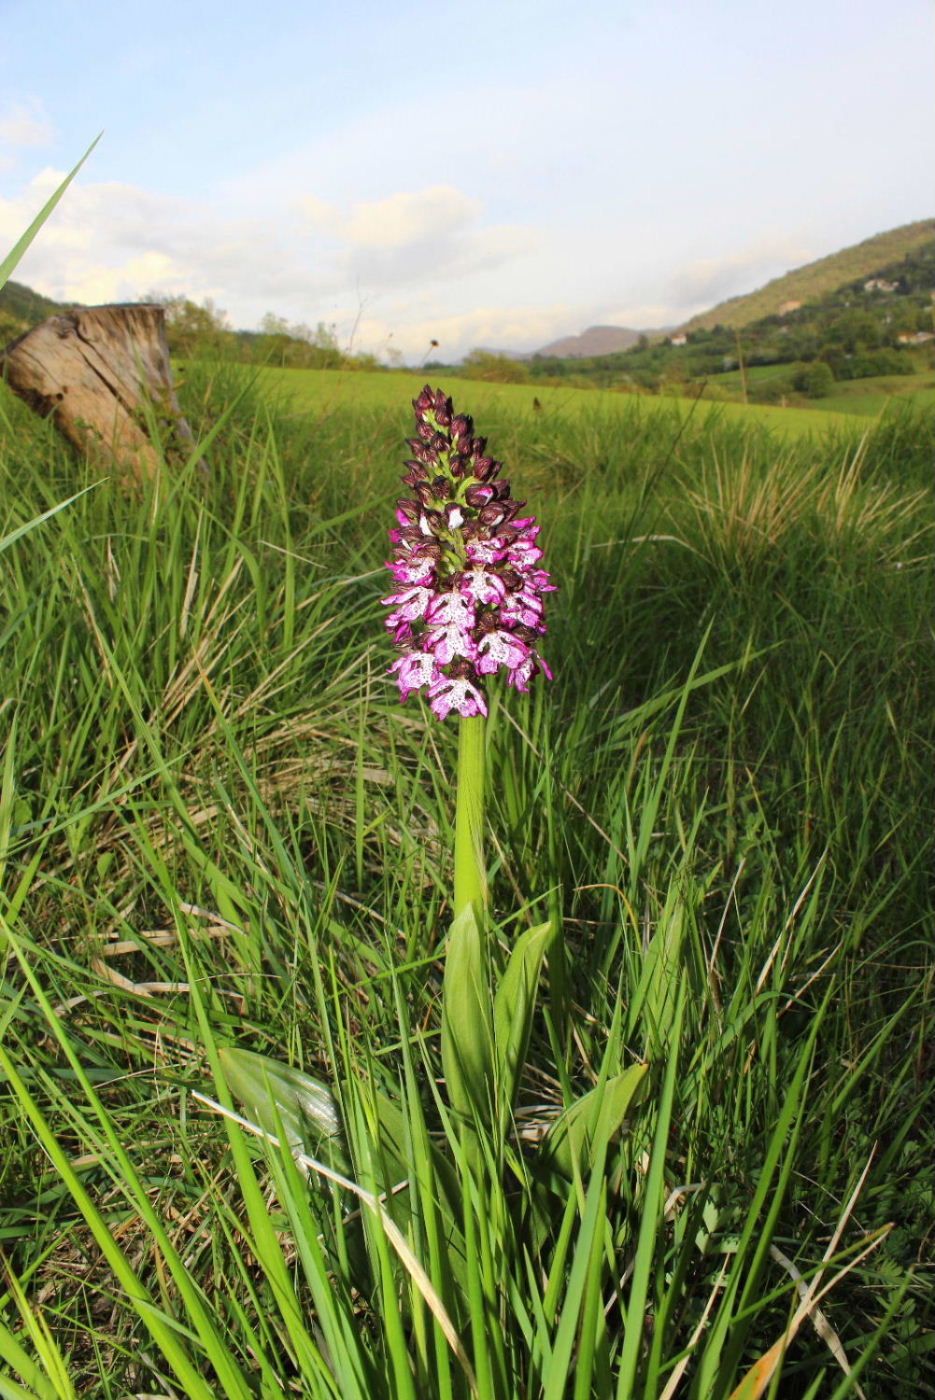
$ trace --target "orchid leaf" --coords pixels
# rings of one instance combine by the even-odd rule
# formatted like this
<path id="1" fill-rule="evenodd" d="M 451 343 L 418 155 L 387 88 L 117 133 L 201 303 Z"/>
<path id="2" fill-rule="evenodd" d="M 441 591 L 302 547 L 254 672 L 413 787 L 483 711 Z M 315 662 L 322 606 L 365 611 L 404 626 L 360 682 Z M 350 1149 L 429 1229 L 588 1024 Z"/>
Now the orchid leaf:
<path id="1" fill-rule="evenodd" d="M 380 1149 L 385 1167 L 388 1171 L 384 1184 L 388 1189 L 411 1175 L 412 1167 L 409 1145 L 411 1134 L 411 1125 L 399 1103 L 375 1089 L 370 1096 L 376 1118 Z M 460 1195 L 456 1175 L 451 1163 L 432 1142 L 425 1144 L 435 1182 L 441 1188 L 439 1200 L 450 1226 L 459 1220 L 461 1210 Z"/>
<path id="2" fill-rule="evenodd" d="M 469 1122 L 474 1114 L 484 1120 L 489 1115 L 493 1064 L 493 1032 L 485 945 L 473 905 L 467 904 L 452 923 L 446 951 L 442 1016 L 442 1059 L 450 1103 L 456 1112 Z"/>
<path id="3" fill-rule="evenodd" d="M 289 1151 L 314 1156 L 324 1152 L 328 1165 L 338 1170 L 347 1166 L 347 1157 L 337 1104 L 328 1088 L 303 1071 L 266 1056 L 237 1047 L 220 1047 L 218 1054 L 224 1077 L 231 1092 L 244 1108 L 247 1115 L 267 1133 L 277 1137 L 284 1132 Z"/>
<path id="4" fill-rule="evenodd" d="M 502 1112 L 507 1113 L 513 1108 L 528 1050 L 533 1014 L 543 958 L 552 937 L 553 926 L 550 921 L 524 931 L 513 949 L 496 994 L 494 1004 L 494 1021 L 498 1084 Z"/>
<path id="5" fill-rule="evenodd" d="M 576 1168 L 582 1179 L 587 1179 L 595 1160 L 603 1153 L 613 1137 L 621 1130 L 630 1108 L 639 1102 L 649 1065 L 643 1063 L 632 1066 L 597 1086 L 572 1104 L 555 1120 L 542 1140 L 538 1154 L 539 1164 L 560 1174 L 569 1180 L 574 1178 Z"/>

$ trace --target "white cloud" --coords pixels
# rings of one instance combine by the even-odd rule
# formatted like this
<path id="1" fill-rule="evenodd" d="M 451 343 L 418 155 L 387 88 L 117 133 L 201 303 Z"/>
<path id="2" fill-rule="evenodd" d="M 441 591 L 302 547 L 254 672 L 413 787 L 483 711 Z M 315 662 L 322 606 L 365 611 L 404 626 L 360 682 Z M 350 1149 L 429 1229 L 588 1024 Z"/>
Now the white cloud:
<path id="1" fill-rule="evenodd" d="M 399 192 L 379 201 L 361 202 L 342 207 L 308 195 L 296 201 L 296 207 L 315 233 L 325 236 L 336 252 L 335 272 L 348 286 L 361 287 L 368 295 L 411 285 L 423 289 L 441 281 L 450 282 L 498 266 L 530 252 L 540 239 L 532 228 L 514 225 L 483 226 L 479 221 L 483 212 L 482 202 L 451 186 L 439 185 L 415 192 Z"/>
<path id="2" fill-rule="evenodd" d="M 566 306 L 536 307 L 484 307 L 454 315 L 445 315 L 432 307 L 420 308 L 421 314 L 412 315 L 411 307 L 389 307 L 382 315 L 362 315 L 354 341 L 357 348 L 384 355 L 391 350 L 399 351 L 407 363 L 417 363 L 426 358 L 455 361 L 474 348 L 527 352 L 538 348 L 563 333 L 578 314 L 574 308 Z M 438 341 L 438 348 L 430 348 L 430 340 Z"/>
<path id="3" fill-rule="evenodd" d="M 280 206 L 268 205 L 260 216 L 205 201 L 168 197 L 122 182 L 74 183 L 20 265 L 19 278 L 54 299 L 88 303 L 135 299 L 152 292 L 187 295 L 198 302 L 210 296 L 238 327 L 255 326 L 269 309 L 293 321 L 340 323 L 349 338 L 357 321 L 356 346 L 376 352 L 389 343 L 420 359 L 430 338 L 443 339 L 452 358 L 479 343 L 535 346 L 539 323 L 551 335 L 555 314 L 478 311 L 452 316 L 452 302 L 470 305 L 469 277 L 505 268 L 537 246 L 537 231 L 518 225 L 483 226 L 481 203 L 448 185 L 340 207 L 309 197 Z M 45 168 L 15 199 L 0 199 L 0 239 L 15 240 L 62 179 L 62 172 Z"/>
<path id="4" fill-rule="evenodd" d="M 450 186 L 435 186 L 416 193 L 401 192 L 376 202 L 356 204 L 345 228 L 347 239 L 356 246 L 383 249 L 418 244 L 455 233 L 476 220 L 483 208 L 480 202 Z"/>
<path id="5" fill-rule="evenodd" d="M 51 144 L 53 136 L 52 127 L 39 100 L 35 98 L 10 105 L 0 117 L 0 142 L 16 147 L 39 147 Z"/>
<path id="6" fill-rule="evenodd" d="M 125 183 L 74 183 L 20 264 L 17 276 L 44 293 L 61 300 L 92 301 L 134 298 L 154 290 L 186 294 L 199 301 L 208 295 L 235 304 L 288 291 L 300 297 L 315 289 L 296 248 L 279 248 L 279 233 L 273 221 L 231 217 L 203 202 L 166 197 Z M 44 170 L 33 180 L 23 195 L 0 201 L 0 238 L 14 242 L 64 175 L 60 171 Z"/>
<path id="7" fill-rule="evenodd" d="M 813 254 L 789 237 L 758 241 L 725 257 L 699 260 L 689 263 L 672 278 L 668 290 L 673 302 L 680 307 L 710 307 L 729 297 L 747 292 L 807 261 Z"/>
<path id="8" fill-rule="evenodd" d="M 420 363 L 437 339 L 439 357 L 453 362 L 475 347 L 526 352 L 597 323 L 648 329 L 676 325 L 724 297 L 758 284 L 809 255 L 789 239 L 752 242 L 731 257 L 690 262 L 676 277 L 651 276 L 631 301 L 626 288 L 607 286 L 598 297 L 590 270 L 606 265 L 602 249 L 591 249 L 586 269 L 561 304 L 535 305 L 534 287 L 550 272 L 556 289 L 575 257 L 566 242 L 530 225 L 484 224 L 481 202 L 449 185 L 398 193 L 377 201 L 340 204 L 309 197 L 255 207 L 165 196 L 127 183 L 78 181 L 69 190 L 21 264 L 16 276 L 52 298 L 89 304 L 135 299 L 156 292 L 213 300 L 237 327 L 256 327 L 267 310 L 297 322 L 336 324 L 341 344 L 376 354 L 398 351 L 408 363 Z M 0 201 L 0 245 L 13 243 L 64 176 L 48 167 L 17 197 Z"/>

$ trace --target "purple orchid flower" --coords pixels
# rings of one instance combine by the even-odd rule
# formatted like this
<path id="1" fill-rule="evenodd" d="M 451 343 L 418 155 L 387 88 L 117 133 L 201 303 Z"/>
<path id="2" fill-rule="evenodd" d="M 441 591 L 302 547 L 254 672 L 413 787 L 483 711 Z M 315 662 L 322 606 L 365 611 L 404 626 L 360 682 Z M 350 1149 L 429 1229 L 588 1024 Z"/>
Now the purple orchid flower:
<path id="1" fill-rule="evenodd" d="M 403 700 L 414 691 L 426 693 L 432 712 L 441 720 L 453 711 L 465 717 L 488 714 L 483 680 L 504 669 L 507 683 L 524 692 L 535 674 L 552 675 L 535 645 L 545 632 L 543 594 L 556 590 L 546 571 L 536 566 L 544 555 L 536 540 L 541 529 L 534 516 L 519 516 L 524 504 L 513 499 L 509 483 L 499 478 L 501 464 L 486 454 L 486 439 L 475 436 L 471 417 L 454 413 L 452 400 L 427 385 L 415 401 L 416 435 L 408 444 L 412 454 L 403 481 L 413 494 L 397 502 L 397 527 L 389 532 L 395 555 L 388 563 L 396 587 L 382 602 L 393 609 L 385 622 L 402 654 L 390 667 Z"/>

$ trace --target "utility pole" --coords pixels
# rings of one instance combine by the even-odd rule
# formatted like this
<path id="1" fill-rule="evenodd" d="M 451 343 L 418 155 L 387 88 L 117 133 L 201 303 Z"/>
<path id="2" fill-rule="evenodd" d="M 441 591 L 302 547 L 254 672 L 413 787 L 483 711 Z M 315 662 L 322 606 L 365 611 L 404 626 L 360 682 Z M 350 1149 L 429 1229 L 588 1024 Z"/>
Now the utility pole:
<path id="1" fill-rule="evenodd" d="M 748 390 L 746 370 L 741 343 L 739 328 L 735 328 L 735 337 L 742 389 L 743 402 L 746 406 L 749 402 L 748 395 Z"/>

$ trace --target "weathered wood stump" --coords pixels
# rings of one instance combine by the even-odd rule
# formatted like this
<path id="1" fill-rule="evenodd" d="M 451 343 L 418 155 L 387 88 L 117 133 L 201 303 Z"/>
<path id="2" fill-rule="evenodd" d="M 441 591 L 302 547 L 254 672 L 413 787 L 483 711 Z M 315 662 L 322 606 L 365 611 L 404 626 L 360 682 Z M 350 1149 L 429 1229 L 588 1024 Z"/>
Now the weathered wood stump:
<path id="1" fill-rule="evenodd" d="M 58 429 L 78 450 L 98 458 L 126 482 L 137 483 L 158 473 L 164 459 L 151 439 L 155 426 L 164 449 L 188 455 L 193 447 L 193 435 L 181 412 L 173 388 L 163 306 L 155 304 L 119 304 L 77 309 L 51 318 L 25 333 L 0 352 L 0 371 L 16 394 L 42 416 L 52 415 Z"/>

